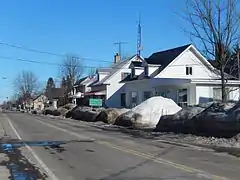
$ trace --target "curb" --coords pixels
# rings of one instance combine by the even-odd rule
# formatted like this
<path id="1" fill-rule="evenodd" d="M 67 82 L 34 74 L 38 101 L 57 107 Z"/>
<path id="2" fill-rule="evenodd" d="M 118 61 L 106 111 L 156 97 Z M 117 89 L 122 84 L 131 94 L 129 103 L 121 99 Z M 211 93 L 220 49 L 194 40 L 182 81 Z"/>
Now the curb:
<path id="1" fill-rule="evenodd" d="M 6 132 L 2 124 L 3 122 L 4 117 L 5 118 L 3 114 L 0 114 L 0 139 L 4 137 L 5 135 L 6 137 Z"/>

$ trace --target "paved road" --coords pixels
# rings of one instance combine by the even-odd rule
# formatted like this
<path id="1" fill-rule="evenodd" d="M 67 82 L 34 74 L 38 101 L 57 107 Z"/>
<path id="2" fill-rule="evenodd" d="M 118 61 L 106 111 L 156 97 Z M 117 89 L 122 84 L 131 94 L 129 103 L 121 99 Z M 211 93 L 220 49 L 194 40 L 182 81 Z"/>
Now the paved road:
<path id="1" fill-rule="evenodd" d="M 60 148 L 29 147 L 21 149 L 22 153 L 34 164 L 39 167 L 41 172 L 46 172 L 48 179 L 59 180 L 85 180 L 132 180 L 136 179 L 153 180 L 160 180 L 164 179 L 171 180 L 184 180 L 217 179 L 227 180 L 230 179 L 239 179 L 240 173 L 240 161 L 236 158 L 226 154 L 203 150 L 197 148 L 173 145 L 168 143 L 164 143 L 150 139 L 144 139 L 125 134 L 118 132 L 111 132 L 92 127 L 86 123 L 72 120 L 68 120 L 52 119 L 48 117 L 41 117 L 24 113 L 6 113 L 7 117 L 2 122 L 3 126 L 7 133 L 12 138 L 20 138 L 24 140 L 60 140 L 68 142 Z M 83 140 L 83 142 L 71 142 L 74 140 Z"/>

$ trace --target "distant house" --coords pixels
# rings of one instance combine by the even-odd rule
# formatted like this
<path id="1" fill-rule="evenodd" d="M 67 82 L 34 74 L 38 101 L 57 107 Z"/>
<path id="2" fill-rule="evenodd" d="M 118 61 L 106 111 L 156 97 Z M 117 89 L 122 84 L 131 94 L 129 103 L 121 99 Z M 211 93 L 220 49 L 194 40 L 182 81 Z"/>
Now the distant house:
<path id="1" fill-rule="evenodd" d="M 158 52 L 152 54 L 149 58 L 143 59 L 140 62 L 132 61 L 128 67 L 131 73 L 120 82 L 124 85 L 120 95 L 118 95 L 118 99 L 122 99 L 121 104 L 125 104 L 129 108 L 137 105 L 143 101 L 153 96 L 159 95 L 165 97 L 173 99 L 178 105 L 183 106 L 192 105 L 221 99 L 221 83 L 219 71 L 209 63 L 193 45 L 190 44 Z M 239 88 L 240 82 L 229 75 L 226 74 L 227 80 L 226 85 L 228 93 L 227 99 L 237 101 L 239 98 Z"/>
<path id="2" fill-rule="evenodd" d="M 43 94 L 41 94 L 37 96 L 33 99 L 33 109 L 36 110 L 43 110 L 47 101 L 47 97 Z"/>
<path id="3" fill-rule="evenodd" d="M 87 76 L 80 79 L 74 84 L 73 89 L 73 94 L 70 95 L 71 100 L 72 98 L 72 103 L 79 105 L 83 105 L 87 106 L 88 105 L 89 97 L 87 94 L 91 91 L 91 87 L 88 86 L 97 80 L 96 76 Z"/>
<path id="4" fill-rule="evenodd" d="M 46 97 L 47 97 L 49 102 L 48 103 L 55 108 L 57 108 L 57 107 L 65 104 L 64 93 L 64 89 L 62 88 L 51 88 L 47 94 L 46 92 Z"/>
<path id="5" fill-rule="evenodd" d="M 125 103 L 121 100 L 126 98 L 123 95 L 124 91 L 123 84 L 119 82 L 124 79 L 131 73 L 131 69 L 129 69 L 131 62 L 136 60 L 137 56 L 135 55 L 131 57 L 124 60 L 120 60 L 120 57 L 117 53 L 114 58 L 114 63 L 111 67 L 105 68 L 98 68 L 97 71 L 97 80 L 88 86 L 91 87 L 91 91 L 84 94 L 86 95 L 95 98 L 103 99 L 104 103 L 107 107 L 116 108 L 125 107 Z M 142 59 L 144 58 L 140 57 L 138 58 L 144 60 Z"/>

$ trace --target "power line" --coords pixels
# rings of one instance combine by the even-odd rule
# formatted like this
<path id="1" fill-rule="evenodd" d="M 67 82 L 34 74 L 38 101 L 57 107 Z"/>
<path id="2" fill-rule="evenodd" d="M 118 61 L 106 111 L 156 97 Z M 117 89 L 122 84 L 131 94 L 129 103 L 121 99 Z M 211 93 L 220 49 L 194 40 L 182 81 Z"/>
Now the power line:
<path id="1" fill-rule="evenodd" d="M 12 60 L 17 61 L 30 63 L 41 64 L 49 65 L 58 66 L 67 66 L 69 65 L 64 65 L 59 63 L 55 63 L 40 61 L 26 59 L 13 57 L 1 56 L 0 54 L 0 59 L 8 60 Z M 75 67 L 90 68 L 94 68 L 99 69 L 97 68 L 116 69 L 125 69 L 129 70 L 131 68 L 127 68 L 113 67 L 99 67 L 93 66 L 79 65 L 81 66 L 77 66 Z M 186 65 L 171 65 L 168 67 L 172 67 L 177 66 L 182 67 L 180 66 L 186 67 Z M 201 66 L 201 64 L 187 64 L 190 66 Z"/>
<path id="2" fill-rule="evenodd" d="M 18 45 L 11 44 L 2 42 L 0 42 L 0 45 L 9 47 L 23 50 L 31 52 L 35 52 L 36 53 L 49 55 L 54 56 L 60 57 L 62 58 L 67 57 L 67 55 L 55 53 L 47 51 L 44 51 L 40 50 L 27 47 Z M 81 59 L 86 60 L 98 62 L 100 62 L 98 61 L 103 62 L 110 63 L 110 61 L 102 60 L 94 59 L 86 57 L 82 57 L 80 56 Z"/>
<path id="3" fill-rule="evenodd" d="M 28 59 L 19 58 L 4 56 L 0 56 L 0 59 L 8 60 L 12 60 L 17 61 L 30 63 L 41 64 L 49 65 L 58 66 L 67 66 L 69 65 L 65 65 L 58 63 L 54 63 L 43 61 L 30 60 Z M 103 67 L 89 66 L 83 65 L 79 65 L 81 66 L 77 66 L 75 67 L 90 68 L 105 68 Z M 128 69 L 130 68 L 125 68 L 111 67 L 111 69 Z"/>

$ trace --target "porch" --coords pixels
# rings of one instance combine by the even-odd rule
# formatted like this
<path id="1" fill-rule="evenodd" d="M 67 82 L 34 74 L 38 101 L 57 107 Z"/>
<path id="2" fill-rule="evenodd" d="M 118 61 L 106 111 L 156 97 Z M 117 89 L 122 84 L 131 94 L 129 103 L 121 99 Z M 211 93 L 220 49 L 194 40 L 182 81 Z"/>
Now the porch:
<path id="1" fill-rule="evenodd" d="M 133 81 L 125 84 L 126 106 L 128 108 L 134 107 L 149 98 L 153 96 L 161 96 L 172 99 L 177 104 L 182 107 L 213 101 L 218 101 L 221 97 L 221 84 L 220 80 L 209 80 L 205 79 L 205 80 L 172 78 L 155 78 L 153 79 L 147 79 L 139 81 Z M 240 81 L 227 81 L 226 88 L 229 93 L 227 94 L 228 100 L 233 101 L 238 101 L 239 97 L 239 87 Z"/>
<path id="2" fill-rule="evenodd" d="M 151 79 L 138 81 L 125 84 L 126 100 L 126 107 L 130 108 L 135 106 L 139 104 L 149 98 L 153 96 L 161 96 L 172 99 L 174 101 L 180 106 L 184 107 L 182 106 L 192 105 L 196 103 L 196 86 L 195 84 L 191 84 L 191 81 L 187 79 L 164 78 L 158 78 L 160 79 L 154 78 L 156 79 Z"/>

